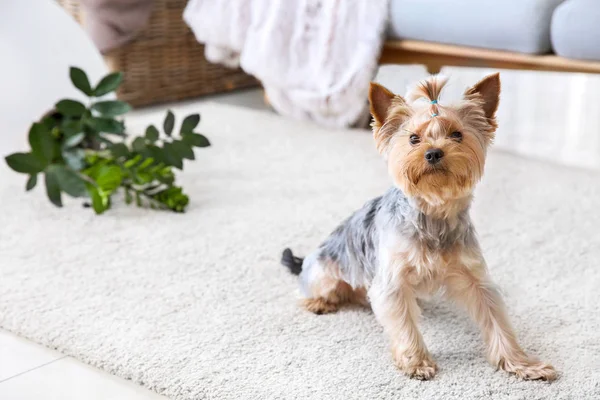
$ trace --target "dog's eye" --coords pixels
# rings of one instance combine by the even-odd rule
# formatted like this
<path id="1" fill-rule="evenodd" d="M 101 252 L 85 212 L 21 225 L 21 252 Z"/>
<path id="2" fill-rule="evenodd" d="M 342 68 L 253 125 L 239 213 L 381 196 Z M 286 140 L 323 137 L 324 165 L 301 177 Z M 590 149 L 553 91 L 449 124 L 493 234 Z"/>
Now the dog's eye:
<path id="1" fill-rule="evenodd" d="M 450 134 L 450 138 L 455 140 L 460 141 L 462 140 L 463 136 L 461 132 L 455 131 Z"/>
<path id="2" fill-rule="evenodd" d="M 412 134 L 409 138 L 409 140 L 410 144 L 415 145 L 419 143 L 420 141 L 420 137 L 418 135 L 414 134 Z"/>

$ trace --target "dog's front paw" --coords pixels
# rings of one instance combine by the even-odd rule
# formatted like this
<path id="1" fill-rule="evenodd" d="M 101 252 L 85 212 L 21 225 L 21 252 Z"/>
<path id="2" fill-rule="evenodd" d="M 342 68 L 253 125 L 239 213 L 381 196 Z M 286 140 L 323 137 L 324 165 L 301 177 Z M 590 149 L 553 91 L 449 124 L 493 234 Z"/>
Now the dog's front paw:
<path id="1" fill-rule="evenodd" d="M 437 365 L 428 353 L 425 353 L 417 355 L 408 355 L 397 350 L 393 350 L 393 355 L 396 366 L 407 375 L 412 378 L 423 380 L 428 380 L 433 378 L 438 370 Z"/>
<path id="2" fill-rule="evenodd" d="M 514 373 L 518 377 L 525 380 L 539 380 L 552 381 L 557 378 L 557 372 L 552 365 L 533 360 L 528 360 L 523 362 L 504 362 L 500 364 L 500 368 L 510 373 Z"/>
<path id="3" fill-rule="evenodd" d="M 515 375 L 522 379 L 527 380 L 539 380 L 552 381 L 557 378 L 557 373 L 553 366 L 543 363 L 539 362 L 537 363 L 533 363 L 521 366 L 517 366 L 514 371 Z"/>
<path id="4" fill-rule="evenodd" d="M 412 365 L 403 370 L 404 372 L 412 378 L 423 380 L 427 380 L 432 379 L 435 375 L 437 371 L 437 364 L 432 360 L 425 359 L 416 365 Z"/>

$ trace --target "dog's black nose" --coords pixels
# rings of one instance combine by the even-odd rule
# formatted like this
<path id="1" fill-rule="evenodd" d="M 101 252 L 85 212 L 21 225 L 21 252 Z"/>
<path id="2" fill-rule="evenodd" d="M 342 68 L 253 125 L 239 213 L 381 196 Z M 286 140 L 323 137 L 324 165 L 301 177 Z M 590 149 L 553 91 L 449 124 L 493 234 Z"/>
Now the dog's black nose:
<path id="1" fill-rule="evenodd" d="M 441 160 L 444 155 L 443 151 L 441 149 L 437 148 L 432 148 L 434 149 L 430 149 L 425 152 L 425 158 L 429 164 L 433 164 L 432 165 L 437 163 Z"/>

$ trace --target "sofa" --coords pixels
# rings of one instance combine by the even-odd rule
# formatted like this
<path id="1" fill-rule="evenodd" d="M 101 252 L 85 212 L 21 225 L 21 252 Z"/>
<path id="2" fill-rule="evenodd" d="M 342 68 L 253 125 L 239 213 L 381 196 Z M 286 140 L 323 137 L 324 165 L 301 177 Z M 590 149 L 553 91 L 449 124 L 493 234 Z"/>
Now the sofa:
<path id="1" fill-rule="evenodd" d="M 448 65 L 462 65 L 483 67 L 600 73 L 600 2 L 596 0 L 485 0 L 392 0 L 390 4 L 390 18 L 388 38 L 382 56 L 383 63 L 425 63 L 430 73 L 437 73 L 441 67 Z"/>

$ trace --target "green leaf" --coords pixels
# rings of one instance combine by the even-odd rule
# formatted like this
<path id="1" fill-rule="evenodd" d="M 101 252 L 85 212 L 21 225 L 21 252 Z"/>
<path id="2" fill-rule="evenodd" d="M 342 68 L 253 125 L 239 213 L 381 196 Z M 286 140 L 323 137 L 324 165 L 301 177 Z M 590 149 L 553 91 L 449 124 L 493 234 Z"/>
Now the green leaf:
<path id="1" fill-rule="evenodd" d="M 134 179 L 135 183 L 139 185 L 144 185 L 149 183 L 153 181 L 153 178 L 151 174 L 144 172 L 139 172 L 139 171 L 135 174 Z"/>
<path id="2" fill-rule="evenodd" d="M 32 152 L 45 166 L 52 161 L 56 151 L 57 145 L 50 133 L 42 123 L 34 123 L 31 127 L 28 137 Z"/>
<path id="3" fill-rule="evenodd" d="M 164 173 L 160 175 L 157 178 L 160 182 L 165 184 L 166 185 L 172 185 L 174 182 L 175 178 L 173 174 L 171 173 L 168 174 Z"/>
<path id="4" fill-rule="evenodd" d="M 139 207 L 142 207 L 143 205 L 141 197 L 139 192 L 135 192 L 136 205 Z"/>
<path id="5" fill-rule="evenodd" d="M 31 174 L 29 178 L 26 185 L 26 190 L 29 191 L 33 189 L 36 186 L 37 182 L 37 174 Z"/>
<path id="6" fill-rule="evenodd" d="M 76 149 L 70 148 L 72 149 L 66 149 L 62 151 L 62 156 L 65 161 L 66 165 L 70 168 L 76 171 L 82 170 L 85 166 L 85 150 L 78 148 L 74 148 Z"/>
<path id="7" fill-rule="evenodd" d="M 42 118 L 41 122 L 46 128 L 49 131 L 56 127 L 59 121 L 60 117 L 56 112 L 54 109 L 54 113 L 49 112 L 46 116 Z M 56 114 L 56 119 L 55 117 Z"/>
<path id="8" fill-rule="evenodd" d="M 150 157 L 151 158 L 146 158 L 138 167 L 139 170 L 143 170 L 153 164 L 154 160 L 154 159 Z"/>
<path id="9" fill-rule="evenodd" d="M 109 194 L 116 190 L 121 184 L 122 180 L 122 173 L 121 168 L 115 165 L 105 165 L 100 168 L 95 178 L 96 183 L 99 188 L 104 192 Z"/>
<path id="10" fill-rule="evenodd" d="M 84 152 L 84 159 L 86 163 L 91 164 L 96 164 L 96 162 L 100 159 L 99 154 L 93 151 L 88 151 L 90 152 Z M 87 172 L 86 170 L 86 174 L 89 176 L 92 176 Z"/>
<path id="11" fill-rule="evenodd" d="M 177 155 L 181 158 L 190 160 L 194 160 L 195 159 L 194 154 L 192 147 L 188 144 L 182 141 L 178 140 L 174 140 L 173 139 L 172 144 L 173 149 L 177 152 Z"/>
<path id="12" fill-rule="evenodd" d="M 152 165 L 150 169 L 151 173 L 155 174 L 159 174 L 162 169 L 163 167 L 164 169 L 164 165 L 162 162 L 158 162 L 155 160 L 153 161 L 155 161 L 153 165 Z"/>
<path id="13" fill-rule="evenodd" d="M 93 109 L 101 114 L 106 117 L 111 117 L 121 115 L 126 113 L 130 111 L 131 107 L 128 103 L 121 101 L 102 101 L 96 103 L 92 105 L 92 109 Z"/>
<path id="14" fill-rule="evenodd" d="M 153 158 L 155 161 L 159 162 L 168 163 L 167 159 L 166 158 L 164 150 L 154 145 L 147 145 L 145 153 L 146 156 L 149 157 Z"/>
<path id="15" fill-rule="evenodd" d="M 31 153 L 15 153 L 6 157 L 5 159 L 9 167 L 15 171 L 20 173 L 35 174 L 41 172 L 46 166 L 36 157 Z"/>
<path id="16" fill-rule="evenodd" d="M 190 145 L 194 146 L 195 147 L 206 147 L 210 146 L 210 142 L 209 141 L 204 135 L 195 133 L 186 133 L 182 135 L 182 140 Z"/>
<path id="17" fill-rule="evenodd" d="M 200 115 L 198 114 L 194 114 L 187 116 L 183 121 L 180 130 L 180 134 L 187 132 L 191 133 L 196 127 L 199 124 L 200 120 Z"/>
<path id="18" fill-rule="evenodd" d="M 92 206 L 96 214 L 101 214 L 109 208 L 109 194 L 105 193 L 103 190 L 88 184 L 87 189 L 90 197 L 92 201 Z"/>
<path id="19" fill-rule="evenodd" d="M 66 167 L 62 165 L 57 165 L 55 166 L 50 166 L 47 171 L 48 172 L 52 171 L 56 177 L 61 190 L 69 195 L 73 197 L 81 197 L 86 195 L 86 186 L 84 181 L 81 176 L 71 169 Z"/>
<path id="20" fill-rule="evenodd" d="M 184 212 L 186 207 L 189 202 L 188 196 L 183 193 L 181 187 L 174 186 L 165 189 L 156 193 L 152 195 L 153 198 L 164 205 L 168 208 L 176 212 Z"/>
<path id="21" fill-rule="evenodd" d="M 131 168 L 137 164 L 142 158 L 142 156 L 138 154 L 132 159 L 128 160 L 124 163 L 124 167 L 127 168 Z"/>
<path id="22" fill-rule="evenodd" d="M 176 149 L 174 148 L 172 143 L 164 143 L 162 148 L 164 157 L 164 160 L 161 160 L 172 166 L 181 170 L 183 169 L 183 164 L 182 159 L 179 155 Z"/>
<path id="23" fill-rule="evenodd" d="M 169 136 L 171 136 L 174 127 L 175 119 L 174 115 L 169 109 L 164 120 L 163 125 L 164 132 Z"/>
<path id="24" fill-rule="evenodd" d="M 65 136 L 71 136 L 76 134 L 82 132 L 81 120 L 79 119 L 69 119 L 65 118 L 61 123 L 61 129 Z"/>
<path id="25" fill-rule="evenodd" d="M 82 132 L 73 135 L 67 138 L 64 142 L 64 147 L 69 148 L 77 146 L 78 144 L 82 142 L 86 135 Z"/>
<path id="26" fill-rule="evenodd" d="M 60 186 L 59 184 L 59 180 L 57 176 L 55 168 L 48 168 L 45 174 L 45 183 L 47 195 L 50 200 L 54 205 L 58 207 L 62 207 L 61 192 Z"/>
<path id="27" fill-rule="evenodd" d="M 146 146 L 146 142 L 145 138 L 141 137 L 137 137 L 132 143 L 132 149 L 137 152 L 142 152 L 145 150 Z"/>
<path id="28" fill-rule="evenodd" d="M 123 76 L 122 72 L 116 72 L 108 75 L 103 78 L 98 84 L 93 92 L 94 97 L 99 97 L 116 90 L 122 82 Z"/>
<path id="29" fill-rule="evenodd" d="M 153 125 L 149 125 L 151 126 L 148 126 L 145 132 L 145 136 L 149 141 L 153 143 L 157 141 L 159 137 L 159 132 L 157 128 Z"/>
<path id="30" fill-rule="evenodd" d="M 69 99 L 59 101 L 55 106 L 55 107 L 59 112 L 65 116 L 78 117 L 82 116 L 85 113 L 86 109 L 85 105 L 78 101 Z"/>
<path id="31" fill-rule="evenodd" d="M 92 117 L 86 120 L 86 124 L 91 128 L 98 132 L 111 133 L 119 135 L 124 137 L 125 126 L 123 122 L 110 118 L 96 117 Z"/>
<path id="32" fill-rule="evenodd" d="M 129 154 L 129 150 L 127 146 L 123 143 L 117 143 L 113 145 L 109 148 L 109 149 L 114 158 L 127 157 Z"/>
<path id="33" fill-rule="evenodd" d="M 103 136 L 99 135 L 95 138 L 101 143 L 104 143 L 108 147 L 112 146 L 114 143 L 114 142 L 107 138 Z"/>
<path id="34" fill-rule="evenodd" d="M 75 87 L 81 91 L 88 96 L 92 96 L 93 92 L 88 78 L 84 71 L 76 67 L 70 67 L 70 78 Z"/>

